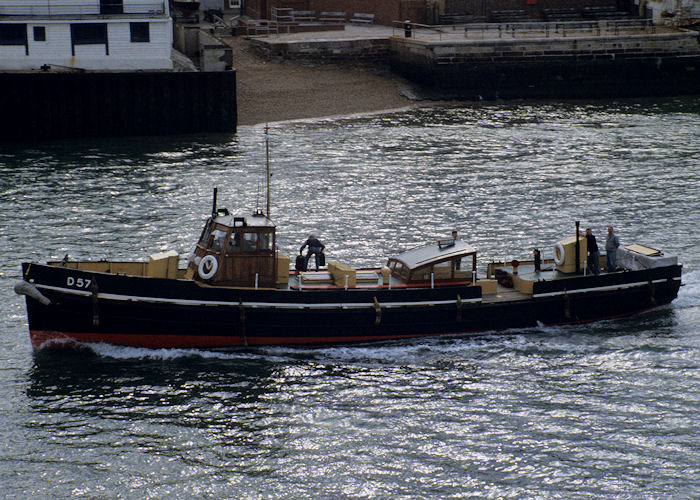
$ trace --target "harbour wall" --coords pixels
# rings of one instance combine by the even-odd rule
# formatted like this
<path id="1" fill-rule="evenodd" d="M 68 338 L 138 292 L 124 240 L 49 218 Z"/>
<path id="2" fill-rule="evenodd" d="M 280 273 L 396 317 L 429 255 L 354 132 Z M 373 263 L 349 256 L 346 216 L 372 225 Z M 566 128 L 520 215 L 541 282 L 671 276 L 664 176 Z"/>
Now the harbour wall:
<path id="1" fill-rule="evenodd" d="M 392 38 L 390 64 L 393 71 L 421 84 L 435 89 L 445 95 L 472 99 L 569 97 L 573 98 L 687 94 L 700 92 L 700 47 L 697 33 L 688 31 L 670 33 L 640 34 L 609 36 L 578 36 L 574 38 L 504 39 L 449 41 L 422 41 L 396 37 Z"/>
<path id="2" fill-rule="evenodd" d="M 425 95 L 434 98 L 455 98 L 472 99 L 624 97 L 652 95 L 672 95 L 700 93 L 700 46 L 698 33 L 685 30 L 666 31 L 659 33 L 634 33 L 610 35 L 577 35 L 511 39 L 506 38 L 425 40 L 400 36 L 335 40 L 331 39 L 277 40 L 273 38 L 253 38 L 251 42 L 259 54 L 267 58 L 316 63 L 367 63 L 390 67 L 392 71 L 422 86 Z"/>
<path id="3" fill-rule="evenodd" d="M 292 41 L 275 41 L 263 38 L 251 38 L 251 43 L 258 54 L 265 58 L 274 59 L 292 60 L 311 63 L 329 63 L 333 64 L 346 63 L 365 63 L 388 64 L 391 56 L 391 48 L 390 39 L 385 36 L 376 38 L 332 39 L 320 39 Z"/>
<path id="4" fill-rule="evenodd" d="M 0 73 L 0 102 L 3 112 L 0 122 L 0 141 L 59 139 L 74 137 L 161 135 L 212 132 L 235 132 L 237 124 L 236 71 L 220 72 L 176 72 L 28 73 Z"/>

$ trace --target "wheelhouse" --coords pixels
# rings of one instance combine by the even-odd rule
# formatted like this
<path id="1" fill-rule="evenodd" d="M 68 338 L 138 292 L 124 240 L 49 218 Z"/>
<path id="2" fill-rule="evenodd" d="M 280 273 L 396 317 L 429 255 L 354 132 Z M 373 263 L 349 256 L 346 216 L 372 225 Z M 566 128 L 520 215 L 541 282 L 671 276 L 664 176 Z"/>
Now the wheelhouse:
<path id="1" fill-rule="evenodd" d="M 442 280 L 471 281 L 476 279 L 476 249 L 461 240 L 440 240 L 435 243 L 410 249 L 400 253 L 396 256 L 388 259 L 387 266 L 394 277 L 406 282 L 424 282 L 430 280 Z"/>
<path id="2" fill-rule="evenodd" d="M 260 210 L 249 216 L 235 216 L 222 209 L 208 219 L 194 251 L 194 257 L 190 262 L 188 269 L 195 279 L 211 284 L 250 287 L 274 287 L 276 280 L 275 250 L 276 246 L 276 226 Z"/>

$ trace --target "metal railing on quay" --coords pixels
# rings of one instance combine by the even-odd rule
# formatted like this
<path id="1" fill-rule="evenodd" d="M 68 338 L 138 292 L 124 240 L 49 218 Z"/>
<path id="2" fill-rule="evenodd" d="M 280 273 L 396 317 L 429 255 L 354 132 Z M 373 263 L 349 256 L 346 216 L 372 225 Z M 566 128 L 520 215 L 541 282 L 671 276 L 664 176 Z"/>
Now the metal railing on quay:
<path id="1" fill-rule="evenodd" d="M 64 17 L 73 16 L 78 17 L 103 15 L 156 14 L 165 14 L 165 6 L 163 2 L 149 2 L 121 4 L 123 3 L 103 4 L 95 3 L 90 5 L 86 4 L 52 4 L 48 2 L 41 5 L 11 4 L 0 4 L 0 16 L 43 16 L 47 17 L 60 16 Z"/>
<path id="2" fill-rule="evenodd" d="M 452 28 L 458 25 L 428 25 L 410 22 L 411 21 L 392 21 L 392 36 L 402 36 L 405 38 L 428 39 L 436 39 L 441 40 L 445 37 L 453 38 L 456 30 Z"/>
<path id="3" fill-rule="evenodd" d="M 485 23 L 476 23 L 441 25 L 427 25 L 402 21 L 396 21 L 392 22 L 393 36 L 422 40 L 465 39 L 485 39 L 508 38 L 512 39 L 584 36 L 603 36 L 618 35 L 626 33 L 656 33 L 656 27 L 650 19 L 631 19 L 617 20 L 577 21 L 533 22 Z"/>

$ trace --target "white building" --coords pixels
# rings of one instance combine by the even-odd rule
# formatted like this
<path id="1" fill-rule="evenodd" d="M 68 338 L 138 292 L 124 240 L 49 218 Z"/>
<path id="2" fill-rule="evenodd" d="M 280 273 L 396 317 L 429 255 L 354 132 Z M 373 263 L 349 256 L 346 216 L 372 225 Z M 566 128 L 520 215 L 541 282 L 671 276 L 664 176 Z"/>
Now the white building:
<path id="1" fill-rule="evenodd" d="M 634 4 L 640 7 L 640 14 L 652 19 L 655 23 L 672 24 L 681 24 L 690 22 L 694 20 L 700 19 L 700 0 L 635 0 Z"/>
<path id="2" fill-rule="evenodd" d="M 167 0 L 0 0 L 0 71 L 17 70 L 36 70 L 48 65 L 54 70 L 65 68 L 124 71 L 147 70 L 172 70 L 171 52 L 172 48 L 172 25 Z"/>

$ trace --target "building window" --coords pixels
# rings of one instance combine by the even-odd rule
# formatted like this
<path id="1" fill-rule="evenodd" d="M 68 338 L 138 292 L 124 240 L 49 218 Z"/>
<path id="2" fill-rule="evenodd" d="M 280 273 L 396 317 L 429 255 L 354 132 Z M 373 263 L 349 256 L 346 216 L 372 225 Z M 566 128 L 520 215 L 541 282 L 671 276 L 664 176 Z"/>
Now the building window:
<path id="1" fill-rule="evenodd" d="M 88 23 L 84 24 L 71 24 L 71 32 L 73 44 L 77 45 L 90 44 L 105 44 L 107 41 L 107 25 L 104 23 Z"/>
<path id="2" fill-rule="evenodd" d="M 107 23 L 85 23 L 83 24 L 71 24 L 72 55 L 75 55 L 75 45 L 98 45 L 105 44 L 106 55 L 109 55 L 109 50 L 107 38 Z"/>
<path id="3" fill-rule="evenodd" d="M 149 22 L 131 22 L 130 25 L 131 43 L 146 43 L 150 42 Z"/>
<path id="4" fill-rule="evenodd" d="M 0 45 L 18 45 L 27 46 L 27 31 L 26 24 L 0 24 Z"/>
<path id="5" fill-rule="evenodd" d="M 33 28 L 33 33 L 34 41 L 46 41 L 46 28 L 43 26 L 36 26 L 34 27 Z"/>
<path id="6" fill-rule="evenodd" d="M 122 14 L 124 10 L 123 7 L 123 0 L 100 0 L 100 14 Z"/>

